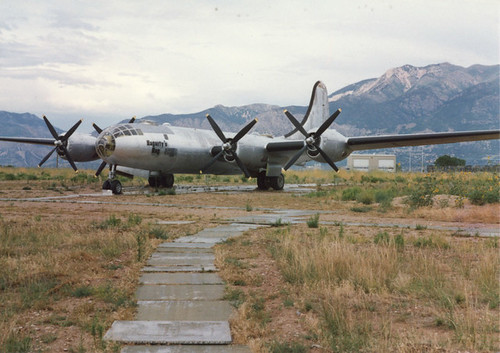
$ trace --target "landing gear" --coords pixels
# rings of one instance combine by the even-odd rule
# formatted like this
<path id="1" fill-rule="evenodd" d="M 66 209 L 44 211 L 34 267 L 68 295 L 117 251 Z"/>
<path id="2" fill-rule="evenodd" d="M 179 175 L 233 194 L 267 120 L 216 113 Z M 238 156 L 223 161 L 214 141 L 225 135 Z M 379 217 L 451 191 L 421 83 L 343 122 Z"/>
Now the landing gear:
<path id="1" fill-rule="evenodd" d="M 272 189 L 273 188 L 275 190 L 282 190 L 284 187 L 285 182 L 283 174 L 278 175 L 280 176 L 273 177 L 269 177 L 269 183 Z"/>
<path id="2" fill-rule="evenodd" d="M 102 189 L 105 190 L 111 190 L 113 194 L 121 194 L 122 192 L 122 186 L 120 181 L 116 179 L 116 165 L 111 165 L 109 174 L 108 178 L 103 184 Z"/>
<path id="3" fill-rule="evenodd" d="M 268 190 L 270 187 L 275 190 L 282 190 L 284 187 L 285 182 L 283 174 L 278 175 L 280 176 L 270 177 L 266 176 L 266 173 L 267 172 L 263 171 L 258 174 L 257 181 L 257 185 L 259 190 Z"/>
<path id="4" fill-rule="evenodd" d="M 121 194 L 122 192 L 122 186 L 120 181 L 118 180 L 114 180 L 112 181 L 111 182 L 111 189 L 113 194 Z"/>
<path id="5" fill-rule="evenodd" d="M 159 187 L 172 188 L 174 184 L 174 175 L 172 174 L 161 174 L 163 175 L 155 176 L 151 176 L 148 178 L 148 182 L 151 187 L 157 188 Z"/>

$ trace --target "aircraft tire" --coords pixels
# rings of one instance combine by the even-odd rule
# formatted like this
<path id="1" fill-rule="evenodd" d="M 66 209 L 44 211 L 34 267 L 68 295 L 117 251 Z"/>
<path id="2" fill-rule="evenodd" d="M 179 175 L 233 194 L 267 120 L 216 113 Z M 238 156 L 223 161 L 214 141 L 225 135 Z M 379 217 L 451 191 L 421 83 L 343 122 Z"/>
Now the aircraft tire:
<path id="1" fill-rule="evenodd" d="M 102 186 L 103 191 L 104 190 L 110 190 L 111 188 L 111 184 L 110 180 L 105 180 Z"/>
<path id="2" fill-rule="evenodd" d="M 260 172 L 257 177 L 257 183 L 258 189 L 263 190 L 268 190 L 269 188 L 269 178 L 266 177 L 266 172 L 264 171 L 262 172 Z"/>
<path id="3" fill-rule="evenodd" d="M 150 176 L 148 179 L 149 186 L 155 188 L 159 186 L 160 182 L 159 178 L 155 176 Z"/>
<path id="4" fill-rule="evenodd" d="M 120 181 L 118 180 L 113 180 L 111 183 L 111 189 L 113 193 L 117 195 L 122 193 L 122 186 Z"/>
<path id="5" fill-rule="evenodd" d="M 164 177 L 165 187 L 168 188 L 172 188 L 174 184 L 174 175 L 172 174 L 166 174 Z"/>
<path id="6" fill-rule="evenodd" d="M 283 173 L 276 177 L 269 177 L 269 186 L 275 190 L 282 190 L 284 187 L 285 182 Z"/>

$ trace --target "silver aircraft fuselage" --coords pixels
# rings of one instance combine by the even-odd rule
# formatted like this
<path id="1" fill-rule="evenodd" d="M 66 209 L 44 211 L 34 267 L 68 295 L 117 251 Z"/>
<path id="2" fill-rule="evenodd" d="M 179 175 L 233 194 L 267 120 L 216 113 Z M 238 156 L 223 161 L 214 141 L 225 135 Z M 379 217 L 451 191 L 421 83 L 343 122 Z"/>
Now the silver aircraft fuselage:
<path id="1" fill-rule="evenodd" d="M 214 132 L 210 130 L 176 127 L 164 124 L 159 126 L 141 123 L 114 125 L 103 130 L 96 141 L 96 150 L 100 157 L 109 164 L 160 172 L 166 174 L 187 173 L 185 174 L 198 173 L 212 159 L 217 152 L 212 151 L 221 145 L 221 141 Z M 260 170 L 265 169 L 270 159 L 274 159 L 282 165 L 295 151 L 269 152 L 265 147 L 272 142 L 282 142 L 291 140 L 283 137 L 273 138 L 269 136 L 254 134 L 248 134 L 237 143 L 237 152 L 252 176 L 256 176 Z M 237 164 L 223 156 L 210 168 L 209 173 L 223 175 L 242 174 Z M 345 150 L 341 147 L 342 153 L 338 154 L 338 145 L 334 148 L 327 148 L 333 143 L 345 146 L 345 137 L 331 129 L 324 138 L 325 150 L 331 150 L 332 159 L 339 160 L 346 157 L 341 157 Z M 311 159 L 305 154 L 298 162 L 299 164 Z M 232 138 L 235 133 L 225 133 L 228 138 Z M 302 140 L 293 140 L 300 144 Z"/>

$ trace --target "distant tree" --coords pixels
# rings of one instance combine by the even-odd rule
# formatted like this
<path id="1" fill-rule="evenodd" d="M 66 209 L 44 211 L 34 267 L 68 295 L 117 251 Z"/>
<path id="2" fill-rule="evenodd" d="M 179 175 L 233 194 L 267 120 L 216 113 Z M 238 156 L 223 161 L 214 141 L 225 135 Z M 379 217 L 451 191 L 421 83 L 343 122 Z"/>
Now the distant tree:
<path id="1" fill-rule="evenodd" d="M 466 162 L 464 159 L 461 159 L 456 157 L 452 157 L 448 155 L 444 155 L 439 157 L 438 157 L 435 162 L 435 166 L 437 167 L 458 166 L 465 166 Z"/>

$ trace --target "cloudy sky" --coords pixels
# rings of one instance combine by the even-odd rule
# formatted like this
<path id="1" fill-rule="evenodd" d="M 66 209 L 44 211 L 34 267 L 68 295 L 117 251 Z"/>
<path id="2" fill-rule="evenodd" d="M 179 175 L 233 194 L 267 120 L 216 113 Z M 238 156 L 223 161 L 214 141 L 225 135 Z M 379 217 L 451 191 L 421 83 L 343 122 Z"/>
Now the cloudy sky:
<path id="1" fill-rule="evenodd" d="M 0 110 L 46 114 L 58 127 L 68 128 L 79 118 L 84 118 L 88 132 L 93 121 L 105 126 L 134 115 L 139 117 L 164 113 L 192 113 L 220 104 L 234 106 L 255 103 L 307 105 L 314 81 L 323 80 L 331 92 L 363 79 L 381 76 L 387 69 L 408 64 L 419 66 L 443 62 L 464 66 L 499 64 L 499 28 L 500 6 L 497 0 L 360 0 L 280 0 L 272 1 L 250 0 L 233 1 L 229 0 L 144 0 L 140 1 L 0 0 Z"/>

